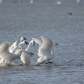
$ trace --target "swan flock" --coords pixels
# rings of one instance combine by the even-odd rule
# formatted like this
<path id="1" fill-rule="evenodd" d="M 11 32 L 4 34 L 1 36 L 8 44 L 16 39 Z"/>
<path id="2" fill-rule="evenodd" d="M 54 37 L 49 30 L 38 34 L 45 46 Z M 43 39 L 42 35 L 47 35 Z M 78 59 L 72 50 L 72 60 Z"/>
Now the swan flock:
<path id="1" fill-rule="evenodd" d="M 54 58 L 54 54 L 53 49 L 54 46 L 58 46 L 58 44 L 51 41 L 48 37 L 44 36 L 40 36 L 41 38 L 41 40 L 40 40 L 36 38 L 32 38 L 30 42 L 29 43 L 25 40 L 28 40 L 24 37 L 21 37 L 20 39 L 16 41 L 11 45 L 10 44 L 7 40 L 7 42 L 3 42 L 0 46 L 0 64 L 6 63 L 11 64 L 12 64 L 13 61 L 19 59 L 20 59 L 20 60 L 22 63 L 22 65 L 29 65 L 31 62 L 31 58 L 34 54 L 30 51 L 30 49 L 32 43 L 34 47 L 36 42 L 39 46 L 38 51 L 37 49 L 38 54 L 37 52 L 38 57 L 35 63 L 34 62 L 35 65 L 46 64 L 51 63 L 49 61 Z M 23 45 L 27 45 L 26 49 L 23 48 Z"/>

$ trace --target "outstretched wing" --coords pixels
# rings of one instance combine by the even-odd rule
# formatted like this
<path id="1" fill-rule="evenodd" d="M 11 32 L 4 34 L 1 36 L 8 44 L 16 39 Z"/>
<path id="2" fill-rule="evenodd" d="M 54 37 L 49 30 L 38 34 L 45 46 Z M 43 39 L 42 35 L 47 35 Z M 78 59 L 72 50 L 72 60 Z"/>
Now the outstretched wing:
<path id="1" fill-rule="evenodd" d="M 43 42 L 40 49 L 39 50 L 39 55 L 44 56 L 50 56 L 53 43 L 48 37 L 42 36 L 41 37 L 41 38 Z"/>
<path id="2" fill-rule="evenodd" d="M 39 48 L 41 46 L 42 42 L 41 40 L 34 38 L 31 39 L 36 42 L 38 45 L 39 43 Z"/>
<path id="3" fill-rule="evenodd" d="M 41 38 L 43 42 L 42 47 L 41 45 L 41 49 L 50 49 L 52 47 L 53 43 L 48 37 L 42 36 L 41 37 Z"/>
<path id="4" fill-rule="evenodd" d="M 53 43 L 48 37 L 42 36 L 41 37 L 41 38 L 43 42 L 43 44 L 44 44 L 48 46 L 52 46 L 53 44 Z"/>

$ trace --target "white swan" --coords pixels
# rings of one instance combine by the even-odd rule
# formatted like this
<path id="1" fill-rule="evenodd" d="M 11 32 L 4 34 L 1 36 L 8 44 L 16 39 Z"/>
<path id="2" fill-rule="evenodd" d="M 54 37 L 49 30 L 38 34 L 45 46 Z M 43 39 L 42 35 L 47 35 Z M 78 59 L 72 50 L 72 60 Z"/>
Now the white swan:
<path id="1" fill-rule="evenodd" d="M 9 51 L 11 52 L 11 50 L 15 48 L 18 44 L 20 41 L 20 43 L 25 40 L 28 40 L 24 37 L 21 37 L 20 40 L 16 41 L 9 47 Z"/>
<path id="2" fill-rule="evenodd" d="M 5 62 L 11 64 L 12 61 L 18 59 L 20 59 L 20 54 L 21 56 L 22 51 L 21 51 L 17 54 L 10 53 L 9 50 L 9 46 L 10 46 L 9 42 L 5 42 L 1 44 L 0 47 L 0 54 L 1 62 Z"/>
<path id="3" fill-rule="evenodd" d="M 54 53 L 53 53 L 53 45 L 59 45 L 57 43 L 54 43 L 49 38 L 44 36 L 41 36 L 42 41 L 39 40 L 40 39 L 32 38 L 32 40 L 39 44 L 38 55 L 39 57 L 35 65 L 38 65 L 43 63 L 48 63 L 49 60 L 51 60 L 54 57 Z M 42 41 L 43 41 L 43 42 Z"/>
<path id="4" fill-rule="evenodd" d="M 16 48 L 14 53 L 17 54 L 19 51 L 23 51 L 22 46 L 24 44 L 29 44 L 25 41 L 21 41 L 23 42 L 20 42 L 17 48 Z"/>
<path id="5" fill-rule="evenodd" d="M 23 64 L 28 65 L 30 64 L 32 55 L 35 55 L 33 53 L 25 51 L 23 51 L 21 55 L 21 62 L 22 60 Z"/>
<path id="6" fill-rule="evenodd" d="M 32 39 L 29 43 L 29 44 L 25 50 L 25 51 L 22 52 L 21 57 L 21 62 L 22 60 L 23 64 L 28 65 L 30 64 L 32 55 L 35 55 L 33 53 L 29 52 L 29 50 L 31 43 L 34 45 L 35 45 L 34 41 Z"/>

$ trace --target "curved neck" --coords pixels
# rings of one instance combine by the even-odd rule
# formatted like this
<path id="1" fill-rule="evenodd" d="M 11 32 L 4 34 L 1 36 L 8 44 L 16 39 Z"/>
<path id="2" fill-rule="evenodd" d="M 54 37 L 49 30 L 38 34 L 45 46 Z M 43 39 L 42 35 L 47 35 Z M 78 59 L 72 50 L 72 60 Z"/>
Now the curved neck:
<path id="1" fill-rule="evenodd" d="M 26 49 L 25 50 L 25 51 L 29 51 L 29 50 L 31 43 L 32 42 L 30 42 Z"/>

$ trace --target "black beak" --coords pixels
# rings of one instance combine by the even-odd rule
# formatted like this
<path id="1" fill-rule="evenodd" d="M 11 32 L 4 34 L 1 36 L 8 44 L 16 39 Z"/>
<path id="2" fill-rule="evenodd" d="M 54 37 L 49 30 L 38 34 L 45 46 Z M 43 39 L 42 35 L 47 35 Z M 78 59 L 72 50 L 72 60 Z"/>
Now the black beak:
<path id="1" fill-rule="evenodd" d="M 28 40 L 24 37 L 23 36 L 24 40 Z"/>
<path id="2" fill-rule="evenodd" d="M 27 45 L 28 43 L 29 45 L 29 43 L 25 41 Z"/>
<path id="3" fill-rule="evenodd" d="M 58 46 L 57 42 L 56 45 Z"/>
<path id="4" fill-rule="evenodd" d="M 35 47 L 35 42 L 33 40 L 33 44 Z"/>
<path id="5" fill-rule="evenodd" d="M 34 55 L 32 52 L 31 55 Z"/>

